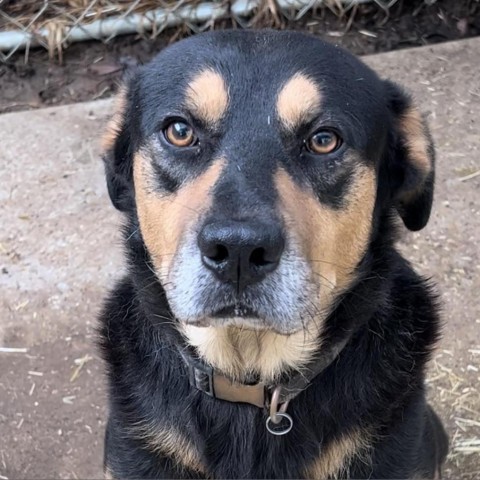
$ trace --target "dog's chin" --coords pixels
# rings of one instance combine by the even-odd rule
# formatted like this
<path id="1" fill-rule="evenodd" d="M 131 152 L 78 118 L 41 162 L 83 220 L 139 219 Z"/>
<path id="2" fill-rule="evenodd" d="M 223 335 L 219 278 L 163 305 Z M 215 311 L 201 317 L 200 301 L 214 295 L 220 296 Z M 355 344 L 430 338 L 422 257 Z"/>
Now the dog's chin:
<path id="1" fill-rule="evenodd" d="M 253 312 L 239 311 L 237 310 L 230 313 L 227 309 L 223 309 L 215 313 L 195 318 L 190 318 L 182 322 L 186 325 L 203 328 L 211 327 L 218 328 L 224 328 L 233 327 L 242 330 L 247 330 L 259 332 L 272 332 L 281 335 L 290 335 L 299 331 L 299 329 L 291 328 L 284 326 L 277 325 L 274 321 L 261 318 Z"/>

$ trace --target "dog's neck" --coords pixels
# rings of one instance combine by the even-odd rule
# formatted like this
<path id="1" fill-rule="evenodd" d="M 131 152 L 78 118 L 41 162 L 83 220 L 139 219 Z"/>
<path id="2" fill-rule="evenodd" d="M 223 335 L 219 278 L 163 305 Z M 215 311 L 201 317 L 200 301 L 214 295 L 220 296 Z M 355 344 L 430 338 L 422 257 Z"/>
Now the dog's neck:
<path id="1" fill-rule="evenodd" d="M 236 327 L 197 327 L 185 325 L 180 328 L 188 344 L 194 347 L 203 360 L 235 381 L 247 383 L 254 379 L 267 383 L 276 382 L 283 372 L 292 370 L 297 371 L 312 359 L 313 354 L 319 349 L 317 336 L 312 328 L 289 335 L 283 335 L 270 331 L 259 331 L 244 329 Z"/>
<path id="2" fill-rule="evenodd" d="M 348 342 L 350 336 L 346 335 L 343 339 L 329 345 L 324 346 L 320 355 L 303 367 L 302 371 L 285 375 L 274 383 L 267 383 L 259 380 L 257 375 L 241 382 L 233 381 L 211 366 L 199 359 L 195 350 L 189 346 L 179 346 L 179 352 L 187 367 L 191 386 L 214 398 L 236 403 L 248 403 L 263 409 L 268 408 L 272 411 L 282 405 L 286 408 L 288 403 L 308 387 L 314 379 L 332 364 Z"/>

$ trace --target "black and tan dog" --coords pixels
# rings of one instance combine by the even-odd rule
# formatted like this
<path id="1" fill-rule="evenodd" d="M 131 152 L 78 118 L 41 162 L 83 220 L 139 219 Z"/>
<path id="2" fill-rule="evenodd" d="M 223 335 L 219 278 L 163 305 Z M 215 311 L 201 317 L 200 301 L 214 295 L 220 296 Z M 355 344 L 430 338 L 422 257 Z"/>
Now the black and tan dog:
<path id="1" fill-rule="evenodd" d="M 101 319 L 102 350 L 108 366 L 110 405 L 105 447 L 106 475 L 121 478 L 438 478 L 448 445 L 444 429 L 424 398 L 425 365 L 438 337 L 439 323 L 434 294 L 394 247 L 398 216 L 409 230 L 420 230 L 428 221 L 432 202 L 434 173 L 433 149 L 428 130 L 416 106 L 394 83 L 380 80 L 369 68 L 343 50 L 297 32 L 245 31 L 206 33 L 172 45 L 130 77 L 121 92 L 104 143 L 108 189 L 114 205 L 125 214 L 125 239 L 129 269 L 108 298 Z"/>

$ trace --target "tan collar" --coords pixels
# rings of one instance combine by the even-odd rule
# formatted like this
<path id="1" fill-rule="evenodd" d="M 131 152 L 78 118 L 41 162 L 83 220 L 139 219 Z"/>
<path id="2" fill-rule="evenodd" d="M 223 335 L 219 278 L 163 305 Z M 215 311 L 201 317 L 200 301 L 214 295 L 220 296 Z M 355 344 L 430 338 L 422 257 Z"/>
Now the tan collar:
<path id="1" fill-rule="evenodd" d="M 273 385 L 268 385 L 261 383 L 251 385 L 234 382 L 198 358 L 190 346 L 179 350 L 188 368 L 190 384 L 199 390 L 214 398 L 235 403 L 244 403 L 267 409 L 271 406 L 271 400 L 274 390 L 278 390 L 278 405 L 285 404 L 294 398 L 308 387 L 314 378 L 324 370 L 334 361 L 345 346 L 350 337 L 348 336 L 329 348 L 322 350 L 322 355 L 307 365 L 302 371 L 291 376 L 284 382 Z"/>

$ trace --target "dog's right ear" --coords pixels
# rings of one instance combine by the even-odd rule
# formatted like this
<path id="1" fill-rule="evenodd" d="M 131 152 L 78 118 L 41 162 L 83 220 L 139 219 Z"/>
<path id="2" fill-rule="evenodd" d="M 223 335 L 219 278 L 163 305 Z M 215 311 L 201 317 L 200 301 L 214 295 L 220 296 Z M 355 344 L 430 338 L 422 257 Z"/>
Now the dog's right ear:
<path id="1" fill-rule="evenodd" d="M 135 206 L 133 180 L 133 155 L 135 147 L 134 133 L 135 129 L 135 116 L 132 111 L 135 78 L 132 76 L 120 87 L 114 103 L 114 111 L 103 136 L 101 144 L 103 152 L 102 156 L 104 164 L 109 195 L 114 207 L 123 212 L 132 212 Z"/>

